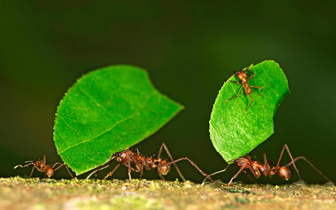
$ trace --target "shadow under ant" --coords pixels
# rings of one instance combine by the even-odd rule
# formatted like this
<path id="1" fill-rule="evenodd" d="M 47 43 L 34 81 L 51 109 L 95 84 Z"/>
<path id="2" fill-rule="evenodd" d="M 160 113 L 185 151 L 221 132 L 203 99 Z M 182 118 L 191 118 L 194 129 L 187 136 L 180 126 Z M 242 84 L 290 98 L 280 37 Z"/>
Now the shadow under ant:
<path id="1" fill-rule="evenodd" d="M 333 181 L 328 178 L 309 161 L 305 157 L 301 156 L 294 158 L 293 157 L 287 145 L 285 144 L 281 152 L 276 166 L 271 167 L 271 161 L 267 161 L 266 154 L 264 154 L 264 164 L 262 164 L 248 156 L 242 156 L 232 161 L 240 168 L 238 172 L 230 179 L 229 183 L 224 186 L 229 186 L 236 177 L 242 172 L 246 174 L 250 179 L 257 183 L 247 172 L 246 169 L 249 169 L 252 174 L 255 178 L 259 178 L 261 175 L 268 176 L 272 176 L 277 174 L 283 179 L 287 181 L 291 178 L 292 174 L 291 170 L 288 168 L 292 165 L 297 173 L 299 178 L 301 182 L 303 182 L 300 175 L 299 171 L 296 166 L 295 162 L 298 160 L 303 159 L 327 181 L 333 183 Z M 292 161 L 283 166 L 279 166 L 284 152 L 285 148 L 291 160 Z M 204 185 L 205 181 L 212 176 L 220 173 L 225 172 L 230 165 L 228 165 L 225 169 L 218 171 L 207 176 L 203 181 L 201 185 Z"/>
<path id="2" fill-rule="evenodd" d="M 110 166 L 110 165 L 115 159 L 118 163 L 113 169 L 113 170 L 106 175 L 103 180 L 105 180 L 110 176 L 112 176 L 114 172 L 118 169 L 120 165 L 124 165 L 128 168 L 128 172 L 129 182 L 132 179 L 131 172 L 139 172 L 140 174 L 139 179 L 141 180 L 144 170 L 157 170 L 158 175 L 160 176 L 162 180 L 165 180 L 164 176 L 168 174 L 171 168 L 172 164 L 183 181 L 186 181 L 185 177 L 182 174 L 176 163 L 181 161 L 186 160 L 200 172 L 203 176 L 207 177 L 211 180 L 214 180 L 204 172 L 192 161 L 188 157 L 184 157 L 174 160 L 165 143 L 162 143 L 159 150 L 158 154 L 158 158 L 150 157 L 140 154 L 138 150 L 136 153 L 128 149 L 120 152 L 114 153 L 109 161 L 104 164 L 98 168 L 88 175 L 86 179 L 89 179 L 94 173 L 97 177 L 98 172 Z M 163 149 L 165 150 L 171 161 L 169 162 L 161 158 L 161 154 Z"/>

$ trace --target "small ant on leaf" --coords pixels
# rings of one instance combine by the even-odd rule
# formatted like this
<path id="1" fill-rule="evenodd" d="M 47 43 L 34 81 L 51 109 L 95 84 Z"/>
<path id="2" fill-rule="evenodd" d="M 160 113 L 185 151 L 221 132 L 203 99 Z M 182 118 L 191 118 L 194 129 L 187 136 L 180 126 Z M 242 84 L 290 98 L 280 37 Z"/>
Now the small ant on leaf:
<path id="1" fill-rule="evenodd" d="M 39 172 L 44 173 L 45 173 L 45 177 L 48 178 L 49 178 L 54 175 L 54 172 L 63 166 L 65 167 L 72 178 L 74 178 L 67 165 L 66 164 L 56 163 L 51 166 L 47 164 L 46 163 L 46 157 L 44 154 L 43 158 L 44 156 L 43 160 L 31 161 L 25 161 L 26 164 L 24 165 L 17 165 L 13 168 L 15 169 L 19 167 L 23 168 L 24 167 L 28 167 L 29 165 L 33 165 L 33 167 L 29 178 L 31 178 L 33 174 L 35 167 Z M 58 166 L 56 169 L 55 167 L 58 165 Z"/>
<path id="2" fill-rule="evenodd" d="M 114 173 L 121 164 L 125 165 L 128 169 L 128 174 L 130 182 L 132 178 L 131 175 L 132 171 L 136 172 L 140 172 L 140 176 L 139 179 L 141 179 L 143 174 L 144 169 L 147 170 L 157 170 L 158 173 L 162 180 L 165 180 L 163 176 L 168 174 L 170 170 L 170 166 L 173 164 L 182 180 L 186 181 L 185 177 L 183 176 L 176 163 L 183 160 L 187 160 L 192 165 L 204 176 L 211 180 L 213 179 L 204 172 L 192 161 L 188 157 L 184 157 L 174 160 L 167 147 L 164 142 L 162 143 L 159 150 L 158 154 L 158 158 L 148 157 L 139 153 L 138 150 L 136 154 L 130 150 L 124 150 L 120 152 L 114 153 L 109 161 L 88 175 L 87 180 L 95 173 L 97 177 L 97 173 L 100 171 L 108 167 L 115 158 L 118 163 L 112 171 L 105 176 L 103 180 L 105 180 Z M 161 154 L 163 148 L 171 159 L 170 163 L 165 160 L 161 159 Z"/>
<path id="3" fill-rule="evenodd" d="M 263 87 L 253 86 L 249 85 L 248 82 L 248 81 L 252 79 L 255 75 L 250 69 L 251 68 L 247 67 L 243 69 L 242 69 L 239 71 L 238 72 L 234 71 L 235 75 L 237 75 L 240 81 L 231 81 L 230 79 L 230 82 L 235 83 L 239 83 L 237 84 L 241 85 L 239 93 L 235 96 L 225 101 L 225 103 L 226 103 L 231 100 L 240 96 L 243 89 L 244 89 L 246 95 L 248 95 L 252 100 L 250 104 L 247 107 L 245 111 L 246 116 L 247 115 L 247 111 L 248 109 L 254 101 L 254 98 L 251 96 L 252 90 L 251 88 L 257 88 L 262 90 L 259 93 L 260 96 L 263 96 L 260 94 L 263 90 Z M 248 72 L 249 74 L 246 73 Z"/>
<path id="4" fill-rule="evenodd" d="M 303 159 L 325 179 L 329 182 L 333 182 L 327 177 L 310 162 L 304 157 L 300 156 L 294 159 L 290 152 L 289 147 L 285 144 L 281 152 L 276 166 L 271 167 L 272 162 L 267 160 L 265 153 L 264 156 L 264 165 L 255 160 L 253 160 L 248 156 L 243 156 L 236 159 L 232 161 L 240 168 L 238 172 L 234 175 L 226 186 L 229 186 L 235 178 L 237 178 L 240 173 L 243 172 L 250 178 L 254 181 L 247 172 L 246 169 L 249 169 L 254 177 L 259 178 L 262 174 L 265 176 L 272 176 L 277 174 L 283 179 L 287 181 L 291 178 L 292 174 L 291 170 L 289 168 L 292 164 L 297 173 L 301 182 L 302 180 L 300 174 L 295 164 L 296 160 Z M 282 158 L 285 148 L 290 156 L 291 162 L 283 166 L 280 166 L 280 162 Z M 202 185 L 204 185 L 205 181 L 210 177 L 216 174 L 221 173 L 227 170 L 230 165 L 228 165 L 225 169 L 221 170 L 209 175 L 203 180 Z"/>

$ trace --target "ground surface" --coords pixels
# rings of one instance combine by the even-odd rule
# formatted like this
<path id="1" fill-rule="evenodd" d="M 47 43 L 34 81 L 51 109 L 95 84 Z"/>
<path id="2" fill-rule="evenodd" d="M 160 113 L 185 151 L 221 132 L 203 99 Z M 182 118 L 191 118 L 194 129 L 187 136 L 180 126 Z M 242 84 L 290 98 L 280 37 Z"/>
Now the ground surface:
<path id="1" fill-rule="evenodd" d="M 267 208 L 278 209 L 336 209 L 336 187 L 330 183 L 323 185 L 303 185 L 299 183 L 290 185 L 279 186 L 263 185 L 247 185 L 239 183 L 235 183 L 229 187 L 224 187 L 220 181 L 208 182 L 203 186 L 189 182 L 150 181 L 141 179 L 140 188 L 138 179 L 131 182 L 118 180 L 99 181 L 91 180 L 64 180 L 42 179 L 37 178 L 31 179 L 16 178 L 0 178 L 0 209 L 95 209 L 99 208 L 108 209 L 215 209 L 231 208 L 252 209 L 263 209 Z"/>

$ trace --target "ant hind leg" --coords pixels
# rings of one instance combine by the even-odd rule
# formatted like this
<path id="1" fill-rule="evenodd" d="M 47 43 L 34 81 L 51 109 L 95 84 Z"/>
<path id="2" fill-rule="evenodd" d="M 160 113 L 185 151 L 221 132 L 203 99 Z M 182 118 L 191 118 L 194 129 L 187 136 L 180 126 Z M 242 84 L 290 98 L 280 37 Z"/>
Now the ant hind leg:
<path id="1" fill-rule="evenodd" d="M 285 144 L 281 151 L 280 156 L 277 163 L 276 168 L 277 168 L 280 166 L 280 162 L 282 158 L 283 154 L 286 148 L 288 154 L 291 159 L 290 165 L 292 164 L 298 175 L 301 182 L 302 182 L 302 181 L 299 171 L 296 166 L 295 163 L 293 156 L 292 156 L 290 151 L 287 145 Z"/>
<path id="2" fill-rule="evenodd" d="M 319 170 L 309 161 L 304 157 L 302 156 L 298 156 L 300 157 L 297 157 L 285 166 L 288 167 L 291 165 L 294 165 L 294 161 L 295 162 L 300 159 L 303 159 L 304 160 L 314 169 L 325 179 L 329 182 L 334 183 L 332 180 L 327 177 Z"/>
<path id="3" fill-rule="evenodd" d="M 55 163 L 52 167 L 54 170 L 55 171 L 59 169 L 64 166 L 68 172 L 70 176 L 74 179 L 75 178 L 71 172 L 70 171 L 70 170 L 66 164 L 62 163 L 63 164 L 60 163 Z M 58 164 L 60 165 L 55 169 L 53 168 Z"/>
<path id="4" fill-rule="evenodd" d="M 177 172 L 181 178 L 185 183 L 186 180 L 184 176 L 183 176 L 181 172 L 173 158 L 167 147 L 165 143 L 162 143 L 159 150 L 158 154 L 158 158 L 161 158 L 162 149 L 164 149 L 169 157 L 171 161 L 171 162 L 174 166 Z M 161 178 L 161 179 L 165 180 L 163 176 L 160 174 L 159 174 Z"/>

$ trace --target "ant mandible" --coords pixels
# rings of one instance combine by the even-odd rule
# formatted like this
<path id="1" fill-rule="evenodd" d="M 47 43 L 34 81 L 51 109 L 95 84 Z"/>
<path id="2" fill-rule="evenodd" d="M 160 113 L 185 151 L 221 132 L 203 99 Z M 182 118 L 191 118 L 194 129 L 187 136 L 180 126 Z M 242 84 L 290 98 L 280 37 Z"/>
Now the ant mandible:
<path id="1" fill-rule="evenodd" d="M 70 171 L 66 164 L 57 163 L 57 162 L 51 166 L 47 164 L 46 163 L 46 157 L 44 154 L 43 158 L 44 156 L 43 160 L 31 161 L 25 161 L 26 164 L 24 165 L 17 165 L 13 168 L 15 169 L 19 167 L 24 168 L 22 167 L 26 167 L 30 165 L 33 165 L 33 167 L 29 178 L 31 178 L 33 174 L 35 167 L 39 172 L 44 173 L 45 173 L 45 177 L 48 178 L 49 178 L 54 175 L 54 172 L 63 166 L 65 167 L 72 178 L 74 178 L 74 177 Z M 60 165 L 56 168 L 54 168 L 58 165 Z"/>
<path id="2" fill-rule="evenodd" d="M 247 115 L 247 111 L 248 109 L 254 101 L 254 98 L 251 96 L 252 90 L 251 88 L 257 88 L 262 90 L 259 93 L 260 96 L 263 96 L 260 94 L 263 90 L 263 87 L 253 86 L 249 85 L 248 82 L 248 81 L 252 79 L 255 75 L 250 69 L 251 68 L 247 67 L 243 69 L 242 69 L 239 71 L 238 72 L 234 71 L 235 75 L 237 75 L 239 80 L 242 82 L 236 81 L 231 81 L 231 80 L 229 81 L 233 83 L 237 83 L 242 86 L 241 87 L 239 92 L 238 95 L 235 96 L 225 101 L 225 103 L 226 103 L 231 100 L 240 96 L 243 89 L 244 89 L 246 95 L 248 95 L 252 100 L 250 104 L 247 107 L 245 111 L 246 116 Z M 249 73 L 248 75 L 246 72 L 246 71 Z"/>
<path id="3" fill-rule="evenodd" d="M 183 181 L 186 181 L 185 177 L 183 176 L 176 163 L 183 160 L 187 160 L 192 165 L 204 176 L 207 177 L 208 175 L 204 172 L 192 161 L 188 157 L 184 157 L 174 160 L 167 147 L 164 142 L 162 143 L 159 150 L 158 154 L 158 158 L 148 157 L 139 153 L 138 150 L 136 154 L 130 150 L 125 150 L 120 152 L 114 153 L 109 161 L 88 175 L 87 180 L 94 174 L 98 175 L 96 174 L 100 171 L 108 167 L 115 158 L 118 163 L 112 171 L 105 176 L 103 180 L 105 180 L 114 173 L 121 164 L 125 165 L 128 169 L 128 175 L 130 181 L 132 179 L 131 174 L 132 171 L 136 172 L 140 172 L 139 180 L 141 179 L 143 174 L 143 169 L 150 170 L 154 170 L 156 169 L 158 173 L 162 180 L 165 180 L 163 176 L 168 174 L 170 170 L 170 166 L 173 164 L 176 170 Z M 163 148 L 171 160 L 169 163 L 165 160 L 161 159 L 161 155 Z M 210 180 L 214 180 L 210 177 L 209 178 Z"/>
<path id="4" fill-rule="evenodd" d="M 249 169 L 254 177 L 259 178 L 262 174 L 265 176 L 272 176 L 277 174 L 283 179 L 287 181 L 291 178 L 292 174 L 291 170 L 289 168 L 292 164 L 297 173 L 301 182 L 302 180 L 300 174 L 295 164 L 296 160 L 303 159 L 325 179 L 329 182 L 334 183 L 319 170 L 309 161 L 305 157 L 301 156 L 294 159 L 287 145 L 285 144 L 281 152 L 276 166 L 271 167 L 272 162 L 267 160 L 265 153 L 264 156 L 264 165 L 255 160 L 253 160 L 248 156 L 244 156 L 232 161 L 240 168 L 238 172 L 234 175 L 226 186 L 229 186 L 236 177 L 242 172 L 243 172 L 250 178 L 254 181 L 250 176 L 244 169 Z M 282 158 L 285 148 L 290 156 L 291 162 L 283 166 L 280 166 L 280 162 Z M 203 180 L 202 185 L 203 185 L 207 178 L 216 174 L 226 171 L 229 165 L 225 169 L 211 174 Z"/>

